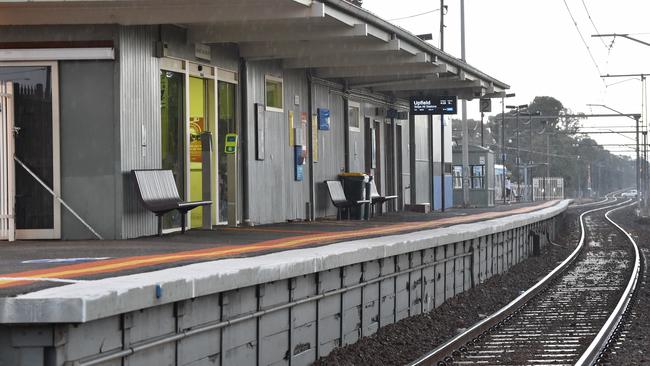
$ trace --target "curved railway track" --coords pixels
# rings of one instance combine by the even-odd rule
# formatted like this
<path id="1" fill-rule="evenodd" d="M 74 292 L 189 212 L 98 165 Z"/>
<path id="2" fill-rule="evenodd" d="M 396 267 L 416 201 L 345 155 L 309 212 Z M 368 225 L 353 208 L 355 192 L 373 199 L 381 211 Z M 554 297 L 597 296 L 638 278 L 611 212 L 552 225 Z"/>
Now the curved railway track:
<path id="1" fill-rule="evenodd" d="M 505 307 L 411 364 L 416 365 L 466 365 L 470 364 L 501 365 L 589 365 L 603 363 L 622 331 L 626 316 L 631 311 L 630 304 L 641 271 L 639 249 L 631 236 L 608 216 L 611 212 L 635 204 L 630 200 L 622 200 L 611 195 L 605 200 L 595 203 L 580 215 L 581 238 L 574 252 L 548 275 Z"/>

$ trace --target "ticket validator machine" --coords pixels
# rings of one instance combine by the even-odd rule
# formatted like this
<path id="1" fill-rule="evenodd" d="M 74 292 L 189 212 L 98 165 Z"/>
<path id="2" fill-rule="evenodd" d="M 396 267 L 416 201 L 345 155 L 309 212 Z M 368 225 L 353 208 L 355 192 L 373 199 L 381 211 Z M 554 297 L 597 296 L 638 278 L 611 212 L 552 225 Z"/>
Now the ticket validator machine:
<path id="1" fill-rule="evenodd" d="M 201 143 L 202 181 L 202 200 L 207 201 L 212 201 L 212 184 L 213 180 L 212 163 L 212 133 L 209 131 L 205 131 L 200 134 Z M 210 205 L 202 206 L 202 228 L 208 230 L 212 229 L 212 215 L 216 203 L 214 202 Z"/>
<path id="2" fill-rule="evenodd" d="M 230 133 L 225 136 L 224 152 L 227 157 L 227 212 L 228 226 L 237 226 L 237 220 L 238 216 L 237 207 L 238 167 L 237 168 L 238 140 L 238 134 Z"/>

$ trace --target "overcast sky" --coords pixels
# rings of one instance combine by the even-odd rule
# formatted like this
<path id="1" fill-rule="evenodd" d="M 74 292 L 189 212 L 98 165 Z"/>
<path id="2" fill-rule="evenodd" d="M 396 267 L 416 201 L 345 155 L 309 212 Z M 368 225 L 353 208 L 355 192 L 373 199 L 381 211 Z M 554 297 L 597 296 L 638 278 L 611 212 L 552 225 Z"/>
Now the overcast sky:
<path id="1" fill-rule="evenodd" d="M 510 85 L 516 96 L 506 104 L 527 104 L 539 95 L 555 97 L 574 112 L 595 113 L 613 113 L 600 107 L 587 107 L 589 103 L 606 105 L 624 113 L 641 113 L 641 81 L 627 78 L 600 78 L 600 74 L 621 74 L 650 73 L 650 47 L 619 37 L 612 43 L 612 38 L 591 38 L 596 31 L 589 17 L 588 11 L 599 33 L 624 33 L 650 43 L 650 0 L 565 0 L 594 58 L 594 63 L 574 24 L 563 0 L 465 0 L 466 56 L 467 62 L 494 77 Z M 440 0 L 364 0 L 363 7 L 386 19 L 396 19 L 440 8 Z M 460 0 L 445 0 L 448 10 L 445 19 L 445 51 L 460 58 Z M 440 12 L 433 13 L 392 22 L 416 34 L 433 33 L 432 45 L 439 46 L 439 26 Z M 619 118 L 591 118 L 582 123 L 586 126 L 630 126 L 634 124 L 633 119 Z M 618 135 L 601 135 L 591 135 L 601 143 L 634 143 L 634 141 Z M 478 101 L 468 103 L 468 116 L 479 120 Z M 493 100 L 493 115 L 500 111 L 500 101 Z M 606 147 L 610 150 L 621 150 L 625 147 Z"/>

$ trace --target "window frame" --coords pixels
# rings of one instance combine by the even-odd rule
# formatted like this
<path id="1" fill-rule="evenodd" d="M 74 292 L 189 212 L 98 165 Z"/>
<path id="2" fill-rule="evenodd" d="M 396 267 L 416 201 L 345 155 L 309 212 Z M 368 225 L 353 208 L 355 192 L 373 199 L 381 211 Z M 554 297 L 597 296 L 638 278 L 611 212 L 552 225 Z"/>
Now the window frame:
<path id="1" fill-rule="evenodd" d="M 471 189 L 475 189 L 480 190 L 485 189 L 486 164 L 476 164 L 474 165 L 470 165 L 470 180 L 471 184 L 470 185 Z M 475 170 L 473 170 L 477 167 L 481 167 L 481 175 L 475 175 Z M 475 186 L 475 180 L 480 182 L 480 186 L 478 187 Z"/>
<path id="2" fill-rule="evenodd" d="M 462 173 L 463 169 L 462 165 L 453 165 L 452 170 L 452 185 L 453 189 L 462 189 L 463 187 L 463 180 Z M 458 171 L 461 174 L 459 175 L 454 174 Z M 460 182 L 460 184 L 456 183 Z"/>
<path id="3" fill-rule="evenodd" d="M 362 121 L 361 105 L 359 102 L 355 102 L 349 101 L 348 104 L 348 123 L 349 129 L 350 131 L 359 132 L 361 131 L 361 125 L 362 127 L 361 119 Z M 358 111 L 357 126 L 353 126 L 350 120 L 350 109 L 355 107 Z"/>
<path id="4" fill-rule="evenodd" d="M 268 75 L 265 75 L 264 96 L 265 107 L 266 111 L 275 112 L 280 112 L 280 113 L 284 112 L 284 86 L 283 79 L 284 78 L 266 74 Z M 281 84 L 280 85 L 280 103 L 281 107 L 280 108 L 273 106 L 269 106 L 268 96 L 267 91 L 267 85 L 269 81 Z"/>

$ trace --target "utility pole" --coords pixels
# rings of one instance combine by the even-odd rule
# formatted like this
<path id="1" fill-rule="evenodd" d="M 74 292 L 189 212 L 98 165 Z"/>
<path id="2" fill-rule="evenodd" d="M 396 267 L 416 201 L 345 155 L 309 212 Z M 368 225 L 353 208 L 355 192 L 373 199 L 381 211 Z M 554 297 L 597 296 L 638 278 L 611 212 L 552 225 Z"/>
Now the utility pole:
<path id="1" fill-rule="evenodd" d="M 440 135 L 441 152 L 440 156 L 441 160 L 441 178 L 440 182 L 441 188 L 441 212 L 445 212 L 445 199 L 446 201 L 445 192 L 445 139 L 444 116 L 442 113 L 440 116 Z M 440 30 L 440 47 L 441 51 L 444 51 L 444 10 L 445 6 L 444 4 L 444 0 L 441 0 L 440 15 L 441 13 Z M 434 181 L 431 182 L 433 192 L 433 187 Z M 433 128 L 433 122 L 430 127 Z M 430 133 L 433 135 L 433 132 Z"/>
<path id="2" fill-rule="evenodd" d="M 444 0 L 440 0 L 440 50 L 444 52 L 444 21 L 445 9 Z"/>
<path id="3" fill-rule="evenodd" d="M 640 195 L 641 194 L 640 173 L 641 165 L 639 159 L 640 159 L 639 144 L 639 122 L 640 116 L 634 116 L 636 123 L 636 184 L 637 194 Z M 643 113 L 643 109 L 645 102 L 643 99 L 645 94 L 644 95 L 645 78 L 650 75 L 646 73 L 640 73 L 636 74 L 620 74 L 612 75 L 608 74 L 600 76 L 603 78 L 636 77 L 639 77 L 641 81 L 641 97 L 642 95 L 641 113 Z M 618 36 L 636 41 L 640 43 L 650 46 L 648 43 L 632 38 L 625 34 L 611 34 L 607 35 L 593 35 L 596 36 Z M 646 193 L 644 190 L 643 195 L 645 204 L 645 200 Z"/>
<path id="4" fill-rule="evenodd" d="M 505 134 L 505 98 L 514 97 L 516 93 L 511 93 L 502 95 L 501 100 L 502 109 L 501 130 L 501 159 L 503 171 L 502 178 L 502 192 L 503 204 L 506 205 L 506 170 L 505 166 L 506 162 L 506 157 Z"/>
<path id="5" fill-rule="evenodd" d="M 547 132 L 546 137 L 546 161 L 547 159 L 546 166 L 546 175 L 544 181 L 543 190 L 544 188 L 544 200 L 546 200 L 547 196 L 547 192 L 548 182 L 550 175 L 550 148 L 549 139 L 549 135 Z"/>
<path id="6" fill-rule="evenodd" d="M 469 200 L 469 185 L 470 181 L 469 174 L 470 176 L 469 167 L 469 133 L 467 119 L 467 102 L 464 98 L 462 101 L 462 164 L 463 178 L 463 207 L 468 207 L 470 203 Z M 461 60 L 466 62 L 465 45 L 465 27 L 464 0 L 460 0 L 461 26 Z"/>

